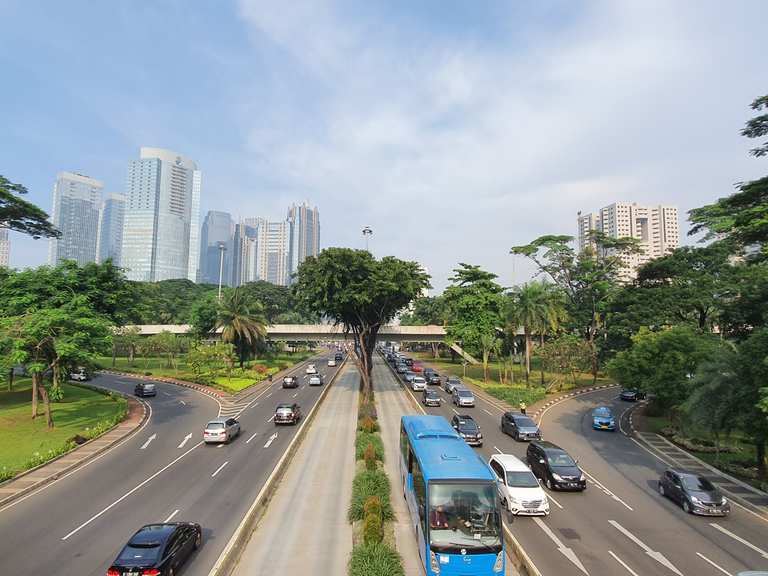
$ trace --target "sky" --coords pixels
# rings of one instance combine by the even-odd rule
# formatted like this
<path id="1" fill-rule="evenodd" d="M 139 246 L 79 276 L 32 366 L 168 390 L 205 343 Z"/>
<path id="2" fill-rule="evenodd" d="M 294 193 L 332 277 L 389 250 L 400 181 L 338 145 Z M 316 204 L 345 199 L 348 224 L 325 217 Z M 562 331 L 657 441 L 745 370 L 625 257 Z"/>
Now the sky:
<path id="1" fill-rule="evenodd" d="M 576 212 L 589 212 L 616 201 L 678 205 L 682 230 L 687 233 L 686 211 L 731 193 L 735 183 L 765 175 L 767 162 L 749 157 L 750 141 L 739 135 L 753 99 L 768 92 L 767 2 L 687 0 L 385 1 L 294 0 L 287 2 L 249 0 L 205 2 L 170 0 L 121 2 L 1 0 L 0 174 L 27 186 L 29 199 L 51 213 L 53 184 L 59 171 L 77 171 L 105 181 L 105 193 L 124 191 L 128 164 L 143 146 L 165 147 L 194 159 L 203 172 L 202 210 L 227 210 L 235 216 L 283 219 L 289 204 L 306 200 L 320 208 L 321 246 L 365 247 L 362 227 L 372 227 L 371 252 L 419 261 L 433 275 L 432 285 L 440 292 L 459 262 L 478 264 L 498 275 L 505 287 L 531 277 L 531 264 L 508 250 L 545 234 L 576 234 Z M 48 243 L 12 234 L 11 266 L 22 267 L 45 264 Z"/>

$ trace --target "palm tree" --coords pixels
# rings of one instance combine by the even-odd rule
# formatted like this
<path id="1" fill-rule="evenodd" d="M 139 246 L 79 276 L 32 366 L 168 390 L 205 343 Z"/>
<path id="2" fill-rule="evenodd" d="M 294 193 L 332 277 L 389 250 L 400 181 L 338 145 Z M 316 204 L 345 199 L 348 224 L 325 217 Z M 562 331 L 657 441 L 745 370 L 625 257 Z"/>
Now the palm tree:
<path id="1" fill-rule="evenodd" d="M 237 352 L 241 369 L 243 367 L 246 356 L 255 349 L 257 344 L 266 338 L 266 329 L 267 321 L 264 315 L 262 305 L 257 301 L 248 302 L 245 291 L 238 287 L 226 292 L 219 306 L 216 329 L 222 329 L 221 340 L 233 344 Z"/>

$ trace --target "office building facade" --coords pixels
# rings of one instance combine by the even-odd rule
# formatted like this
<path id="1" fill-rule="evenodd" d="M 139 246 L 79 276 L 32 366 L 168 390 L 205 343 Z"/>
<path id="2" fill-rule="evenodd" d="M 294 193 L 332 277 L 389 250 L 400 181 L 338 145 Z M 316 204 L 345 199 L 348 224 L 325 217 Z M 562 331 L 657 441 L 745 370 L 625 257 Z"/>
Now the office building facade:
<path id="1" fill-rule="evenodd" d="M 10 245 L 9 232 L 7 229 L 0 227 L 0 267 L 10 267 Z"/>
<path id="2" fill-rule="evenodd" d="M 110 258 L 114 266 L 121 266 L 121 254 L 126 198 L 121 194 L 109 194 L 102 203 L 99 217 L 97 249 L 97 262 L 104 262 Z"/>
<path id="3" fill-rule="evenodd" d="M 53 191 L 52 223 L 61 233 L 60 237 L 49 239 L 49 248 L 48 263 L 53 266 L 64 260 L 75 260 L 80 266 L 97 260 L 97 251 L 99 215 L 101 203 L 102 182 L 84 175 L 72 172 L 62 172 L 58 174 Z"/>
<path id="4" fill-rule="evenodd" d="M 289 282 L 293 274 L 297 272 L 300 264 L 309 256 L 318 256 L 320 249 L 320 231 L 319 212 L 317 207 L 312 208 L 305 202 L 299 205 L 289 206 L 287 218 L 289 229 L 289 245 L 287 278 Z"/>
<path id="5" fill-rule="evenodd" d="M 201 229 L 200 240 L 200 250 L 199 281 L 203 283 L 218 284 L 220 273 L 222 285 L 232 285 L 232 263 L 234 256 L 234 223 L 230 214 L 226 212 L 214 211 L 209 211 L 206 216 Z"/>

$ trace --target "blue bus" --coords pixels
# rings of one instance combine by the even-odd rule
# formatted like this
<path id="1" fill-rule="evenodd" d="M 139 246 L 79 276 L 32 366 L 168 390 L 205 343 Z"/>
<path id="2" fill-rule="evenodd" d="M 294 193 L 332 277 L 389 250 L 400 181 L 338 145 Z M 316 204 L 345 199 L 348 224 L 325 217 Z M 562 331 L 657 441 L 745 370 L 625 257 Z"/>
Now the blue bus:
<path id="1" fill-rule="evenodd" d="M 421 560 L 427 576 L 497 576 L 505 571 L 505 560 L 500 507 L 495 479 L 487 465 L 461 438 L 444 417 L 426 415 L 422 416 L 403 416 L 401 420 L 400 443 L 400 476 L 411 519 L 417 538 Z"/>

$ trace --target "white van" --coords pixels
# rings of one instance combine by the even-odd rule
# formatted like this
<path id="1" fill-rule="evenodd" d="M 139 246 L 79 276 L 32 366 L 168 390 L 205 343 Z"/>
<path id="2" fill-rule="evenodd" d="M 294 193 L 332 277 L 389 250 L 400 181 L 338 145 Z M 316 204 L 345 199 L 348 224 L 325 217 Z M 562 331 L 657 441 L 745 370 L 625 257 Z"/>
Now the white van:
<path id="1" fill-rule="evenodd" d="M 491 457 L 489 464 L 492 471 L 496 477 L 499 495 L 503 505 L 514 515 L 548 515 L 550 511 L 547 495 L 530 469 L 516 456 L 508 454 L 496 454 Z"/>

